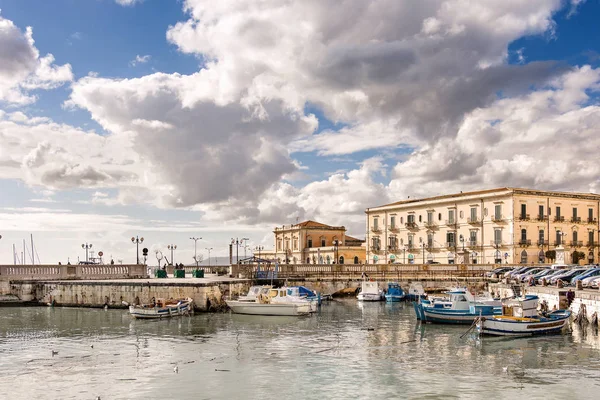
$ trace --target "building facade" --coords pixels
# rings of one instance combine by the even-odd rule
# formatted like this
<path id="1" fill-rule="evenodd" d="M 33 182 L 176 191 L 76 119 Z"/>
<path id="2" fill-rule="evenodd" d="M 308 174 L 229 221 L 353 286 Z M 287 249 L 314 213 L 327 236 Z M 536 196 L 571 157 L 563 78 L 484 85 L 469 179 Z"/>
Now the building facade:
<path id="1" fill-rule="evenodd" d="M 309 220 L 293 225 L 285 225 L 275 228 L 274 233 L 275 244 L 273 250 L 262 251 L 262 258 L 274 260 L 280 263 L 295 264 L 360 264 L 365 263 L 365 250 L 364 241 L 346 235 L 346 228 L 342 226 L 332 226 Z"/>
<path id="2" fill-rule="evenodd" d="M 546 255 L 552 255 L 551 250 L 564 250 L 565 263 L 584 256 L 582 263 L 597 263 L 599 258 L 598 245 L 600 195 L 579 193 L 555 192 L 515 188 L 494 189 L 402 201 L 366 210 L 366 256 L 369 263 L 544 263 L 551 262 Z"/>

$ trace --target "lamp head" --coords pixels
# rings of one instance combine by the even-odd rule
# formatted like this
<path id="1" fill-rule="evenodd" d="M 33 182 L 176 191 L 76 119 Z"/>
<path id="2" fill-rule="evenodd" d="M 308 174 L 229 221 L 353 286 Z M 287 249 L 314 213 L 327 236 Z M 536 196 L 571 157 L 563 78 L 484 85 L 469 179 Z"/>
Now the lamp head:
<path id="1" fill-rule="evenodd" d="M 132 237 L 131 240 L 133 242 L 135 242 L 135 237 Z"/>
<path id="2" fill-rule="evenodd" d="M 144 240 L 144 239 L 142 236 L 140 239 L 140 242 L 143 242 Z"/>
<path id="3" fill-rule="evenodd" d="M 83 244 L 80 246 L 83 248 L 85 248 L 85 245 Z"/>

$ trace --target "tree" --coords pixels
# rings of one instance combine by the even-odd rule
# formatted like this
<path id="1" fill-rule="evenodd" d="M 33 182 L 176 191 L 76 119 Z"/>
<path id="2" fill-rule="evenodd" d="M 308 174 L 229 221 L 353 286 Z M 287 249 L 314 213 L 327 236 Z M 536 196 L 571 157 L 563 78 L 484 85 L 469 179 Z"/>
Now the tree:
<path id="1" fill-rule="evenodd" d="M 550 260 L 553 261 L 556 259 L 556 251 L 554 250 L 549 250 L 545 252 L 545 257 Z"/>

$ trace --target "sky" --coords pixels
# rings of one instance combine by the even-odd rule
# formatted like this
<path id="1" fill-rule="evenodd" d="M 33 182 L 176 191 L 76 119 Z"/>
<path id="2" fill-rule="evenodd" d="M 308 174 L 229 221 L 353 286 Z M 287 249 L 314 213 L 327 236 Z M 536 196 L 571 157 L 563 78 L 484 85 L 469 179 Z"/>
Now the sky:
<path id="1" fill-rule="evenodd" d="M 173 261 L 192 264 L 195 256 L 227 256 L 230 240 L 248 238 L 238 252 L 250 254 L 255 247 L 273 248 L 273 227 L 309 219 L 347 227 L 349 235 L 365 238 L 365 209 L 405 199 L 506 186 L 599 193 L 600 59 L 600 0 L 430 0 L 417 2 L 406 0 L 222 0 L 0 0 L 0 264 L 11 264 L 33 237 L 36 264 L 85 260 L 84 243 L 118 262 L 135 263 L 137 250 L 130 237 L 145 237 L 141 247 L 149 248 L 149 264 L 156 264 L 157 250 L 170 259 L 169 245 L 177 245 Z"/>

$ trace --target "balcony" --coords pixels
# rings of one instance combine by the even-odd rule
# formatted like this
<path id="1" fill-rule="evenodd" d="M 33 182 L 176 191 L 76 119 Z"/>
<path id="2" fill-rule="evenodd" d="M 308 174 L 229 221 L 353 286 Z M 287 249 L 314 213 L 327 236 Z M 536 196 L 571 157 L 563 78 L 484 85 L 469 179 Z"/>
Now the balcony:
<path id="1" fill-rule="evenodd" d="M 448 227 L 455 229 L 457 229 L 457 225 L 458 225 L 456 220 L 446 220 L 445 223 Z"/>
<path id="2" fill-rule="evenodd" d="M 519 218 L 520 221 L 529 221 L 530 219 L 530 214 L 520 214 L 518 218 Z"/>
<path id="3" fill-rule="evenodd" d="M 427 229 L 436 229 L 438 226 L 435 222 L 431 221 L 426 221 L 424 224 Z"/>
<path id="4" fill-rule="evenodd" d="M 381 252 L 381 250 L 380 246 L 372 246 L 370 250 L 371 252 L 376 253 L 377 253 Z"/>
<path id="5" fill-rule="evenodd" d="M 582 247 L 583 245 L 583 241 L 571 241 L 570 244 L 571 247 Z"/>
<path id="6" fill-rule="evenodd" d="M 517 243 L 522 247 L 526 247 L 531 245 L 531 240 L 529 239 L 522 239 Z"/>
<path id="7" fill-rule="evenodd" d="M 479 220 L 476 216 L 475 218 L 468 218 L 467 222 L 470 224 L 479 224 L 481 223 L 480 218 Z"/>
<path id="8" fill-rule="evenodd" d="M 553 244 L 555 246 L 559 246 L 564 244 L 564 242 L 558 241 L 554 241 Z"/>
<path id="9" fill-rule="evenodd" d="M 548 216 L 546 215 L 538 215 L 536 218 L 536 220 L 540 222 L 544 222 L 548 221 Z"/>
<path id="10" fill-rule="evenodd" d="M 433 244 L 426 244 L 426 249 L 431 252 L 431 251 L 435 251 L 436 249 Z"/>
<path id="11" fill-rule="evenodd" d="M 538 240 L 537 243 L 537 245 L 541 247 L 543 246 L 547 246 L 549 245 L 549 241 L 547 240 Z"/>
<path id="12" fill-rule="evenodd" d="M 388 251 L 392 252 L 396 252 L 398 249 L 396 245 L 389 245 L 388 247 Z"/>
<path id="13" fill-rule="evenodd" d="M 564 222 L 565 220 L 563 216 L 555 216 L 554 218 L 554 222 Z"/>
<path id="14" fill-rule="evenodd" d="M 492 240 L 490 243 L 491 246 L 498 247 L 502 247 L 504 245 L 502 241 L 500 240 Z"/>
<path id="15" fill-rule="evenodd" d="M 406 222 L 405 225 L 407 229 L 414 230 L 418 229 L 418 227 L 416 223 L 414 222 Z"/>
<path id="16" fill-rule="evenodd" d="M 472 241 L 470 240 L 468 241 L 467 242 L 467 246 L 470 247 L 478 247 L 479 245 L 480 244 L 476 241 Z"/>
<path id="17" fill-rule="evenodd" d="M 381 232 L 381 230 L 379 226 L 373 226 L 372 228 L 371 226 L 371 231 L 377 233 Z"/>
<path id="18" fill-rule="evenodd" d="M 404 246 L 406 246 L 406 250 L 410 251 L 415 250 L 415 245 L 413 243 L 409 243 Z"/>
<path id="19" fill-rule="evenodd" d="M 595 224 L 597 223 L 597 219 L 595 218 L 587 218 L 587 223 L 591 224 Z"/>
<path id="20" fill-rule="evenodd" d="M 505 219 L 503 215 L 492 215 L 491 220 L 492 218 L 492 221 L 497 223 L 501 223 L 505 221 Z"/>
<path id="21" fill-rule="evenodd" d="M 581 223 L 581 217 L 572 217 L 570 221 L 572 223 Z"/>
<path id="22" fill-rule="evenodd" d="M 598 243 L 593 241 L 589 241 L 586 243 L 587 247 L 597 247 L 598 245 Z"/>
<path id="23" fill-rule="evenodd" d="M 395 232 L 399 231 L 399 227 L 396 225 L 390 225 L 389 230 L 390 231 Z"/>
<path id="24" fill-rule="evenodd" d="M 446 248 L 456 248 L 456 243 L 454 242 L 447 242 L 446 244 Z"/>

